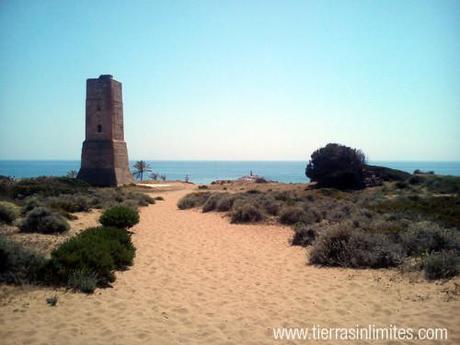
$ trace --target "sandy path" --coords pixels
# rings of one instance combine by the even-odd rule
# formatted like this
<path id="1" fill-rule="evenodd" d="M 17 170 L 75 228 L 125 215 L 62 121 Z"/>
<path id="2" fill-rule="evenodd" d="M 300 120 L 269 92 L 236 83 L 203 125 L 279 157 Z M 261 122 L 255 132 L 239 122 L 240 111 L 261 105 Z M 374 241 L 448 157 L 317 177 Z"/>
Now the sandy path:
<path id="1" fill-rule="evenodd" d="M 118 273 L 113 289 L 97 290 L 93 296 L 57 291 L 59 301 L 56 307 L 47 306 L 45 299 L 55 293 L 46 289 L 1 288 L 9 295 L 0 299 L 0 344 L 243 344 L 290 343 L 273 339 L 271 327 L 309 327 L 316 324 L 325 327 L 353 327 L 357 324 L 362 325 L 375 324 L 380 326 L 397 325 L 401 327 L 445 327 L 449 329 L 450 341 L 441 343 L 460 343 L 460 311 L 455 281 L 444 284 L 409 283 L 407 278 L 402 279 L 396 272 L 363 270 L 321 269 L 305 265 L 305 250 L 288 246 L 290 229 L 276 226 L 256 225 L 233 225 L 216 213 L 203 214 L 197 211 L 179 211 L 175 206 L 178 199 L 189 191 L 182 190 L 163 194 L 166 200 L 142 210 L 141 222 L 135 229 L 134 241 L 137 248 L 135 264 L 129 271 Z"/>

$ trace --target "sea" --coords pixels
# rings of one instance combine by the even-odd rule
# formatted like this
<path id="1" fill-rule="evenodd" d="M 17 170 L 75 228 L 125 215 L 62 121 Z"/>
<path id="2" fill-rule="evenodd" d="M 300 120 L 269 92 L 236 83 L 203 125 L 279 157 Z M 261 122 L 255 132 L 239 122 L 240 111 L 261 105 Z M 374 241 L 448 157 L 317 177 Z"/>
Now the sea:
<path id="1" fill-rule="evenodd" d="M 206 184 L 215 180 L 230 179 L 235 179 L 252 173 L 270 180 L 288 183 L 296 183 L 309 182 L 305 174 L 306 161 L 163 161 L 149 160 L 152 171 L 166 176 L 167 180 L 184 180 L 187 174 L 190 181 L 199 184 Z M 0 160 L 0 175 L 18 178 L 45 176 L 64 176 L 71 170 L 80 170 L 80 160 Z M 370 161 L 369 164 L 384 166 L 401 170 L 411 173 L 417 169 L 424 171 L 433 171 L 437 174 L 460 176 L 460 161 Z M 130 167 L 134 165 L 135 161 L 130 161 Z"/>

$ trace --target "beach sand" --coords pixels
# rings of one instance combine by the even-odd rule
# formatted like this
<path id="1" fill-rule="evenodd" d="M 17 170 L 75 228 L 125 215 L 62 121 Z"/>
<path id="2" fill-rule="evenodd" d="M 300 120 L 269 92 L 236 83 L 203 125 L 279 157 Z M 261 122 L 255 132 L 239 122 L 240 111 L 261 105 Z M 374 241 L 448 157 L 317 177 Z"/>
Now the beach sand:
<path id="1" fill-rule="evenodd" d="M 158 193 L 166 200 L 141 209 L 141 221 L 134 229 L 133 240 L 137 249 L 135 263 L 129 270 L 116 273 L 117 279 L 112 288 L 98 289 L 91 295 L 44 288 L 0 286 L 0 343 L 5 344 L 247 344 L 314 343 L 310 341 L 287 342 L 273 339 L 272 327 L 350 327 L 367 325 L 409 327 L 440 327 L 449 329 L 449 339 L 442 344 L 460 344 L 460 325 L 459 280 L 455 279 L 444 283 L 431 283 L 401 275 L 397 270 L 358 270 L 317 268 L 306 264 L 305 249 L 289 246 L 288 241 L 292 233 L 291 228 L 271 225 L 233 225 L 219 213 L 202 213 L 197 210 L 179 211 L 176 206 L 178 199 L 194 187 L 189 185 L 186 189 Z M 53 307 L 47 304 L 46 297 L 58 296 L 58 304 Z M 321 341 L 322 344 L 347 342 Z M 423 340 L 423 344 L 440 343 Z"/>

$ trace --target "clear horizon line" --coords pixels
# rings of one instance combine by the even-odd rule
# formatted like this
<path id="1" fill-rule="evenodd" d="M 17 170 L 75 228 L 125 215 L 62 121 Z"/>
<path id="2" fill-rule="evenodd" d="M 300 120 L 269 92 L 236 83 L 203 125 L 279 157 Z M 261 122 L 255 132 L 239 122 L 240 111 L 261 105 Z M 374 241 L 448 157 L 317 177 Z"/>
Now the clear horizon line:
<path id="1" fill-rule="evenodd" d="M 137 161 L 142 160 L 147 161 L 170 162 L 307 162 L 309 159 L 244 159 L 238 160 L 240 159 L 140 159 L 134 158 L 136 159 L 129 159 L 129 161 Z M 371 160 L 367 160 L 367 162 L 456 162 L 454 163 L 460 162 L 460 159 L 456 160 L 425 159 L 421 160 L 422 159 L 373 159 Z M 31 159 L 27 158 L 15 159 L 8 159 L 0 158 L 0 161 L 67 161 L 81 161 L 81 159 L 55 158 L 54 159 L 48 158 L 38 158 Z"/>

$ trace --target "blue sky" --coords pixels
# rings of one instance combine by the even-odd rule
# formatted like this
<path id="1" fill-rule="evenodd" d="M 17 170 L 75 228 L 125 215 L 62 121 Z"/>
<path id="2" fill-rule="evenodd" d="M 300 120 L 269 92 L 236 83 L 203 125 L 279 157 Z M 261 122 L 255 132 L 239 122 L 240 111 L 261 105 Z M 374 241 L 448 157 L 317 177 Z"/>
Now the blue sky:
<path id="1" fill-rule="evenodd" d="M 4 1 L 0 1 L 0 159 L 78 159 L 84 137 L 85 79 L 109 73 L 123 83 L 125 134 L 131 159 L 306 160 L 313 150 L 330 142 L 338 142 L 362 149 L 371 160 L 460 160 L 460 1 L 268 1 Z"/>

